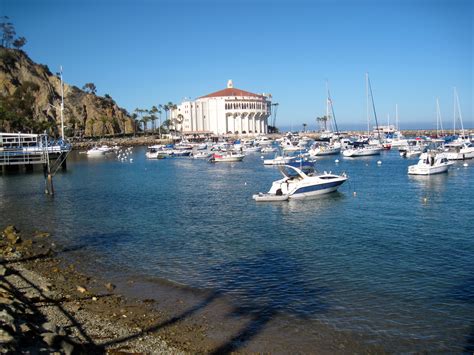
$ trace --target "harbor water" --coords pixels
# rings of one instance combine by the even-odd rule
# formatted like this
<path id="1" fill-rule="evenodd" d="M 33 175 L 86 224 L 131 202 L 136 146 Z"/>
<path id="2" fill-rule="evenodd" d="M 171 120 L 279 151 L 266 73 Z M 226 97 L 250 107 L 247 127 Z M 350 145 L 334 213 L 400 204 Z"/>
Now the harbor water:
<path id="1" fill-rule="evenodd" d="M 251 194 L 268 191 L 272 182 L 281 176 L 277 168 L 264 166 L 260 153 L 248 154 L 242 163 L 214 163 L 186 158 L 145 160 L 145 148 L 134 148 L 127 160 L 118 161 L 115 154 L 94 158 L 73 151 L 68 160 L 68 170 L 54 176 L 56 196 L 45 196 L 42 173 L 4 175 L 0 177 L 0 225 L 14 224 L 24 231 L 36 229 L 49 231 L 63 245 L 71 249 L 82 248 L 105 273 L 118 273 L 166 280 L 200 290 L 211 290 L 226 296 L 242 313 L 270 319 L 282 315 L 304 331 L 315 322 L 323 323 L 337 330 L 354 332 L 372 344 L 381 345 L 394 352 L 419 351 L 442 352 L 472 351 L 474 347 L 474 186 L 474 161 L 456 162 L 448 173 L 435 176 L 409 176 L 406 169 L 417 160 L 402 159 L 396 151 L 383 152 L 380 156 L 357 158 L 334 156 L 318 159 L 316 166 L 319 171 L 346 172 L 350 178 L 337 192 L 309 200 L 256 203 Z"/>

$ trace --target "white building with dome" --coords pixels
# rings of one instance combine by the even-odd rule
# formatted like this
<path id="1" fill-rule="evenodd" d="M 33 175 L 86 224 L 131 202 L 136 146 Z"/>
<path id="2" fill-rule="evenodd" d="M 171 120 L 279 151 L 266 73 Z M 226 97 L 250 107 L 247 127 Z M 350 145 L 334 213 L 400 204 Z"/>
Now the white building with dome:
<path id="1" fill-rule="evenodd" d="M 233 87 L 233 82 L 229 80 L 226 88 L 222 90 L 200 97 L 193 101 L 184 101 L 171 112 L 171 119 L 176 130 L 185 134 L 213 134 L 217 135 L 232 134 L 265 134 L 268 130 L 268 119 L 271 114 L 271 94 L 256 94 L 239 89 Z"/>

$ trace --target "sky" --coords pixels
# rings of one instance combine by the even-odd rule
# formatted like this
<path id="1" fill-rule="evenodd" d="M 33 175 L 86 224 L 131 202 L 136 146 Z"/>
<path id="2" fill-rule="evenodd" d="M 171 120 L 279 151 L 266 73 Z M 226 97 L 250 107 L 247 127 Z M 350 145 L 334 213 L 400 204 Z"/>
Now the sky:
<path id="1" fill-rule="evenodd" d="M 225 88 L 228 80 L 233 79 L 234 87 L 256 93 L 271 93 L 274 102 L 279 104 L 275 124 L 282 129 L 299 129 L 305 122 L 308 129 L 316 129 L 316 117 L 326 115 L 326 80 L 329 85 L 336 119 L 340 129 L 362 129 L 367 126 L 365 72 L 369 73 L 379 124 L 395 123 L 395 104 L 399 113 L 399 125 L 401 129 L 436 127 L 436 99 L 439 98 L 443 127 L 452 129 L 454 120 L 453 91 L 457 87 L 464 126 L 474 128 L 473 97 L 474 1 L 468 0 L 254 0 L 134 0 L 61 0 L 0 0 L 0 15 L 9 16 L 19 36 L 24 36 L 28 41 L 24 49 L 35 62 L 45 64 L 55 73 L 62 64 L 66 83 L 81 87 L 89 81 L 96 85 L 98 95 L 110 94 L 119 105 L 131 112 L 136 108 L 145 108 L 169 102 L 179 103 L 185 98 L 196 98 Z"/>

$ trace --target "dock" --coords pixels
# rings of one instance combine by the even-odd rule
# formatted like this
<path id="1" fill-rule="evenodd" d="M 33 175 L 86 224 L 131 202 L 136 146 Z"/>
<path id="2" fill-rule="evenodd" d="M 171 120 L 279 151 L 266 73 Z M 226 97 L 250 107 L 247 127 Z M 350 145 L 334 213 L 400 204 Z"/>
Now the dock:
<path id="1" fill-rule="evenodd" d="M 66 168 L 66 158 L 71 149 L 70 144 L 65 144 L 61 141 L 58 142 L 51 140 L 47 134 L 4 133 L 0 133 L 0 166 L 3 173 L 7 171 L 17 171 L 22 165 L 28 171 L 32 170 L 35 165 L 42 165 L 46 168 L 52 160 L 57 161 L 64 168 Z"/>

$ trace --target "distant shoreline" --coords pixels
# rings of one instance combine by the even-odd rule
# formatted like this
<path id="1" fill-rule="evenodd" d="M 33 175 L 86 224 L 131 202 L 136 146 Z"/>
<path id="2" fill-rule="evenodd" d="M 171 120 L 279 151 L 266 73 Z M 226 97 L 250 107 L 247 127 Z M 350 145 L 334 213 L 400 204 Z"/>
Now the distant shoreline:
<path id="1" fill-rule="evenodd" d="M 171 144 L 175 141 L 171 139 L 161 139 L 156 135 L 146 135 L 148 136 L 125 137 L 89 137 L 78 140 L 72 140 L 73 149 L 87 149 L 95 146 L 104 144 L 107 145 L 134 146 L 147 146 L 157 144 Z M 433 129 L 411 129 L 409 130 L 402 130 L 401 133 L 406 137 L 429 136 L 429 137 L 436 136 L 439 130 Z M 368 131 L 358 130 L 353 130 L 349 131 L 341 131 L 348 135 L 365 135 Z M 227 138 L 232 139 L 252 139 L 254 135 L 228 135 Z M 312 131 L 308 131 L 306 132 L 298 132 L 312 138 L 318 138 L 321 134 L 320 132 Z M 271 134 L 266 135 L 274 139 L 284 136 L 288 132 L 281 132 L 283 133 Z M 444 134 L 448 136 L 453 134 L 453 130 L 443 130 Z M 474 129 L 465 129 L 466 134 L 474 133 Z M 455 133 L 460 133 L 457 129 Z"/>

